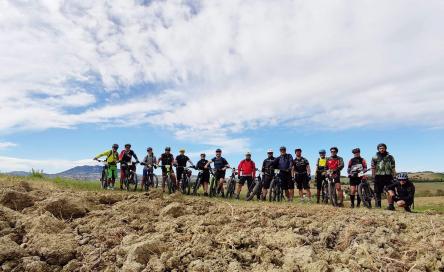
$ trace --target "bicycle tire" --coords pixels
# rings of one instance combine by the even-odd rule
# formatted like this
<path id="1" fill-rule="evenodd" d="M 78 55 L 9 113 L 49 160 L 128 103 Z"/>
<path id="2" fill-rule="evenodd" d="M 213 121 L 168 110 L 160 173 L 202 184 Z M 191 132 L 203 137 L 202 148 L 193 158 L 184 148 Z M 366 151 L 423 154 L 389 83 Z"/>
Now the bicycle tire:
<path id="1" fill-rule="evenodd" d="M 329 195 L 330 201 L 332 205 L 332 206 L 337 207 L 339 205 L 337 197 L 336 187 L 334 182 L 329 182 Z"/>
<path id="2" fill-rule="evenodd" d="M 358 185 L 358 194 L 360 197 L 364 207 L 369 208 L 369 210 L 372 206 L 371 201 L 372 196 L 372 192 L 370 187 L 368 183 L 362 183 Z"/>
<path id="3" fill-rule="evenodd" d="M 101 179 L 100 180 L 101 184 L 101 188 L 103 189 L 107 189 L 108 186 L 107 173 L 108 175 L 107 170 L 105 166 L 102 171 Z"/>
<path id="4" fill-rule="evenodd" d="M 210 191 L 209 196 L 212 197 L 216 196 L 216 191 L 215 178 L 213 178 L 215 177 L 211 178 L 210 185 Z"/>
<path id="5" fill-rule="evenodd" d="M 321 190 L 322 198 L 322 203 L 327 204 L 328 204 L 329 198 L 328 181 L 326 180 L 324 180 L 322 184 Z"/>
<path id="6" fill-rule="evenodd" d="M 257 196 L 259 189 L 261 186 L 260 181 L 257 181 L 257 179 L 255 185 L 249 194 L 246 199 L 248 201 L 250 201 L 255 197 L 253 196 Z"/>
<path id="7" fill-rule="evenodd" d="M 167 182 L 168 190 L 169 194 L 171 194 L 175 192 L 175 187 L 172 182 L 172 180 L 170 176 L 167 177 Z"/>
<path id="8" fill-rule="evenodd" d="M 200 182 L 201 178 L 199 174 L 194 184 L 193 191 L 193 195 L 195 195 L 196 196 L 200 186 Z"/>
<path id="9" fill-rule="evenodd" d="M 227 194 L 226 192 L 225 198 L 232 198 L 234 194 L 235 188 L 235 182 L 234 178 L 231 177 L 228 183 L 227 190 Z"/>

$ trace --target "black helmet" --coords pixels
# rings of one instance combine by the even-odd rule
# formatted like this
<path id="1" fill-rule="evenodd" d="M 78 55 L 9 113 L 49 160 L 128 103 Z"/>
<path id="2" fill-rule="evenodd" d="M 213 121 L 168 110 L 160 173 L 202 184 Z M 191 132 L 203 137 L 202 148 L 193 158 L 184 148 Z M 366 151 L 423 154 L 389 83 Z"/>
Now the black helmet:
<path id="1" fill-rule="evenodd" d="M 401 172 L 397 174 L 396 178 L 398 181 L 403 180 L 409 180 L 408 173 L 406 172 Z"/>
<path id="2" fill-rule="evenodd" d="M 361 153 L 360 148 L 354 148 L 352 151 L 353 154 L 360 153 L 360 151 Z"/>
<path id="3" fill-rule="evenodd" d="M 131 144 L 127 143 L 129 144 L 125 144 L 125 147 L 131 147 Z"/>
<path id="4" fill-rule="evenodd" d="M 285 146 L 281 146 L 280 148 L 281 152 L 282 150 L 286 150 L 286 147 Z"/>
<path id="5" fill-rule="evenodd" d="M 378 151 L 380 147 L 384 147 L 386 150 L 387 148 L 386 144 L 382 143 L 381 143 L 377 145 L 377 149 Z"/>
<path id="6" fill-rule="evenodd" d="M 171 147 L 167 146 L 166 148 L 165 146 L 165 151 L 171 151 Z"/>
<path id="7" fill-rule="evenodd" d="M 330 151 L 335 150 L 337 153 L 339 151 L 337 147 L 332 147 L 331 146 Z"/>
<path id="8" fill-rule="evenodd" d="M 152 151 L 152 147 L 148 147 L 147 150 L 148 151 Z"/>
<path id="9" fill-rule="evenodd" d="M 325 149 L 321 149 L 320 151 L 319 149 L 319 154 L 326 154 L 326 150 Z"/>
<path id="10" fill-rule="evenodd" d="M 295 151 L 296 152 L 300 151 L 301 153 L 302 151 L 302 149 L 300 148 L 296 148 Z"/>
<path id="11" fill-rule="evenodd" d="M 112 147 L 114 149 L 118 149 L 119 147 L 119 145 L 117 144 L 113 144 Z"/>
<path id="12" fill-rule="evenodd" d="M 218 153 L 218 152 L 222 152 L 223 151 L 219 148 L 217 148 L 215 152 Z"/>

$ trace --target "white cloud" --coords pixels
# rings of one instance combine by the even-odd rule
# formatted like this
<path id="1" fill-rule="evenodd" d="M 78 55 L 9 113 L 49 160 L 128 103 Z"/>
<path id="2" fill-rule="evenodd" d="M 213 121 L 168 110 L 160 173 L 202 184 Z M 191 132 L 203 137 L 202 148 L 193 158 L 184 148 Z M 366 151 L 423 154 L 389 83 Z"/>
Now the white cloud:
<path id="1" fill-rule="evenodd" d="M 18 146 L 17 145 L 16 143 L 8 142 L 0 142 L 0 150 L 9 148 L 14 147 Z"/>
<path id="2" fill-rule="evenodd" d="M 77 166 L 92 165 L 97 165 L 99 164 L 91 159 L 75 160 L 77 161 L 61 160 L 52 159 L 46 160 L 41 160 L 25 159 L 12 157 L 0 156 L 0 166 L 1 164 L 0 172 L 21 171 L 31 171 L 31 169 L 42 170 L 46 173 L 52 174 L 61 172 Z"/>
<path id="3" fill-rule="evenodd" d="M 397 0 L 375 3 L 371 1 L 239 1 L 192 1 L 153 1 L 148 5 L 140 5 L 135 2 L 34 1 L 26 4 L 10 1 L 2 1 L 0 19 L 0 104 L 0 130 L 7 131 L 60 127 L 67 128 L 87 123 L 129 125 L 154 124 L 184 130 L 176 134 L 178 138 L 221 146 L 229 150 L 248 149 L 248 138 L 232 136 L 237 132 L 272 125 L 299 126 L 330 129 L 376 126 L 408 126 L 443 127 L 444 80 L 442 74 L 444 67 L 444 28 L 444 5 L 442 1 Z M 153 92 L 133 93 L 131 87 L 147 84 L 169 85 L 168 89 Z"/>

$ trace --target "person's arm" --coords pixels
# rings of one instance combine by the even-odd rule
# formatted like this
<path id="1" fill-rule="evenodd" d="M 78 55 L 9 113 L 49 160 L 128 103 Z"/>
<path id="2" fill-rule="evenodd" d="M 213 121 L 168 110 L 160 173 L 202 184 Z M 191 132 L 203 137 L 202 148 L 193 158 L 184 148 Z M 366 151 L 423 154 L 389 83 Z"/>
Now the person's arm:
<path id="1" fill-rule="evenodd" d="M 344 162 L 342 157 L 339 157 L 339 164 L 338 169 L 339 171 L 343 170 L 344 166 Z"/>
<path id="2" fill-rule="evenodd" d="M 371 170 L 373 179 L 374 178 L 376 173 L 376 162 L 375 158 L 372 158 L 371 165 Z"/>
<path id="3" fill-rule="evenodd" d="M 256 167 L 255 162 L 252 161 L 253 168 L 252 171 L 253 169 L 253 174 L 252 175 L 254 179 L 256 176 Z"/>
<path id="4" fill-rule="evenodd" d="M 306 160 L 307 166 L 306 167 L 307 175 L 310 176 L 311 176 L 311 172 L 310 165 L 308 161 L 309 160 Z"/>
<path id="5" fill-rule="evenodd" d="M 352 160 L 349 160 L 347 171 L 347 172 L 350 177 L 351 173 L 351 168 Z"/>
<path id="6" fill-rule="evenodd" d="M 105 151 L 95 156 L 93 159 L 96 160 L 104 156 L 107 156 L 108 155 L 110 151 L 106 150 L 108 151 Z"/>
<path id="7" fill-rule="evenodd" d="M 132 152 L 134 157 L 136 160 L 136 162 L 139 162 L 139 160 L 137 156 L 134 151 Z"/>
<path id="8" fill-rule="evenodd" d="M 125 150 L 122 150 L 119 156 L 119 161 L 121 161 L 125 152 Z"/>
<path id="9" fill-rule="evenodd" d="M 213 161 L 214 160 L 210 160 L 205 164 L 204 168 L 207 169 Z"/>
<path id="10" fill-rule="evenodd" d="M 365 159 L 362 160 L 363 169 L 364 173 L 367 172 L 367 163 Z"/>
<path id="11" fill-rule="evenodd" d="M 157 161 L 157 164 L 160 165 L 162 160 L 162 156 L 160 156 Z"/>
<path id="12" fill-rule="evenodd" d="M 225 162 L 225 168 L 224 166 L 225 170 L 229 168 L 231 168 L 231 167 L 227 161 L 225 159 L 224 164 Z"/>
<path id="13" fill-rule="evenodd" d="M 238 176 L 240 176 L 242 169 L 242 161 L 239 162 L 241 163 L 239 163 L 237 168 L 238 170 Z"/>
<path id="14" fill-rule="evenodd" d="M 392 172 L 392 176 L 395 177 L 396 175 L 396 170 L 395 161 L 394 157 L 390 155 L 391 157 L 391 162 Z"/>
<path id="15" fill-rule="evenodd" d="M 400 183 L 397 181 L 398 182 L 394 182 L 386 186 L 386 189 L 390 191 L 394 191 L 397 186 L 399 186 Z"/>
<path id="16" fill-rule="evenodd" d="M 188 157 L 188 161 L 191 165 L 192 166 L 194 167 L 194 165 L 190 158 L 188 156 L 187 159 Z"/>

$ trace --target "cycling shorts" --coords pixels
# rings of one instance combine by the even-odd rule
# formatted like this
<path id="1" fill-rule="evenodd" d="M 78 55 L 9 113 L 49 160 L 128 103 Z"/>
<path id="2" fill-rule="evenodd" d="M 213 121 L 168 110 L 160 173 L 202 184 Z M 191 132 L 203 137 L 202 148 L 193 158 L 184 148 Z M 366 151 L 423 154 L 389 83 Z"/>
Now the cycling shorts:
<path id="1" fill-rule="evenodd" d="M 360 184 L 362 179 L 359 177 L 350 177 L 350 186 L 358 186 Z"/>
<path id="2" fill-rule="evenodd" d="M 253 177 L 251 176 L 241 176 L 238 181 L 238 182 L 240 185 L 244 185 L 245 183 L 246 181 L 249 188 L 253 180 Z"/>
<path id="3" fill-rule="evenodd" d="M 224 170 L 215 170 L 214 175 L 215 175 L 215 179 L 218 181 L 220 181 L 220 179 L 225 179 L 226 171 Z"/>
<path id="4" fill-rule="evenodd" d="M 286 172 L 282 171 L 279 174 L 279 176 L 281 180 L 282 189 L 284 190 L 293 189 L 295 188 L 295 185 L 292 179 L 290 172 Z"/>
<path id="5" fill-rule="evenodd" d="M 326 177 L 325 175 L 318 173 L 316 177 L 316 184 L 317 190 L 321 190 L 322 188 L 322 184 Z"/>
<path id="6" fill-rule="evenodd" d="M 301 190 L 302 189 L 310 189 L 308 177 L 306 173 L 302 173 L 304 174 L 296 174 L 295 176 L 295 180 L 297 187 L 297 189 Z"/>
<path id="7" fill-rule="evenodd" d="M 107 169 L 108 179 L 111 179 L 115 181 L 117 178 L 117 165 L 113 164 L 109 164 Z"/>
<path id="8" fill-rule="evenodd" d="M 273 181 L 273 176 L 271 175 L 265 174 L 263 177 L 263 188 L 268 190 L 270 187 L 272 179 Z"/>

